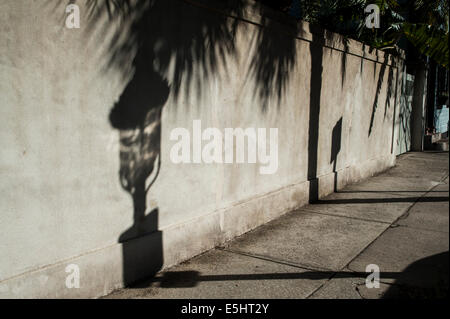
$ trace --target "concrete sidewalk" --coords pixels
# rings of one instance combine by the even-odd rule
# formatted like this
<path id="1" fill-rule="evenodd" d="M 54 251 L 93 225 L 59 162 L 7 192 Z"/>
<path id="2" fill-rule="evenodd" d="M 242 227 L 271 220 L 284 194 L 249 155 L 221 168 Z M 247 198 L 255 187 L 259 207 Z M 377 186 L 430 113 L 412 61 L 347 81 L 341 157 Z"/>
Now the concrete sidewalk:
<path id="1" fill-rule="evenodd" d="M 410 153 L 399 156 L 396 167 L 387 172 L 350 186 L 315 203 L 289 213 L 230 242 L 225 246 L 209 251 L 182 264 L 167 270 L 156 277 L 135 287 L 120 290 L 110 294 L 107 298 L 342 298 L 448 297 L 449 255 L 449 194 L 448 181 L 449 153 Z M 365 286 L 366 268 L 370 263 L 380 267 L 381 287 L 369 289 Z"/>

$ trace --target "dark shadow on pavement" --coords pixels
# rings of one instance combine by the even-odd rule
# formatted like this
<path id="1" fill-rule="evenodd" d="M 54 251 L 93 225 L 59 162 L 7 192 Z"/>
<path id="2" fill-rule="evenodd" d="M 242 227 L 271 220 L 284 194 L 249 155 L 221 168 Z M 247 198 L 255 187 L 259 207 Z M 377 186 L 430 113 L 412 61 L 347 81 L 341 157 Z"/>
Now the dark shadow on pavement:
<path id="1" fill-rule="evenodd" d="M 382 298 L 389 299 L 393 299 L 397 298 L 408 299 L 448 298 L 449 286 L 449 251 L 434 255 L 418 260 L 410 265 L 396 277 L 396 280 L 384 294 Z"/>
<path id="2" fill-rule="evenodd" d="M 444 298 L 448 297 L 449 270 L 449 252 L 444 252 L 416 261 L 401 272 L 380 272 L 380 280 L 382 284 L 385 279 L 395 279 L 394 283 L 390 284 L 390 288 L 383 294 L 382 298 Z M 197 271 L 169 271 L 142 283 L 139 287 L 150 287 L 157 283 L 158 285 L 153 287 L 170 288 L 192 288 L 197 286 L 201 282 L 245 281 L 252 280 L 295 280 L 300 279 L 315 280 L 345 278 L 365 279 L 360 283 L 364 285 L 366 278 L 372 273 L 366 272 L 362 272 L 342 271 L 338 272 L 330 271 L 310 271 L 283 273 L 241 274 L 207 275 L 202 275 Z"/>

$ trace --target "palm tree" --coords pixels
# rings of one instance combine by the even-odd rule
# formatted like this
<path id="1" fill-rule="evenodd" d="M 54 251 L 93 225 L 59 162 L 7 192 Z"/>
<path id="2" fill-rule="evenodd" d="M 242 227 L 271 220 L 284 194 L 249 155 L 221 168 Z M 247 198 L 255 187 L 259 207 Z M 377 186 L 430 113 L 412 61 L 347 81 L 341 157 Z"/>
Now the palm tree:
<path id="1" fill-rule="evenodd" d="M 408 40 L 420 53 L 433 59 L 442 66 L 448 68 L 448 13 L 449 5 L 446 0 L 377 0 L 373 1 L 365 0 L 293 0 L 291 4 L 292 14 L 298 18 L 314 24 L 320 25 L 326 29 L 363 42 L 378 49 L 387 50 L 391 53 L 397 49 L 399 44 L 405 49 L 403 40 Z M 371 3 L 376 4 L 380 9 L 380 15 L 381 25 L 379 29 L 368 29 L 365 25 L 366 14 L 364 10 Z"/>
<path id="2" fill-rule="evenodd" d="M 449 18 L 448 14 L 449 6 L 448 2 L 444 0 L 430 0 L 426 1 L 422 0 L 406 1 L 384 0 L 378 0 L 377 3 L 380 7 L 388 23 L 383 33 L 383 42 L 379 43 L 378 47 L 382 49 L 391 48 L 405 38 L 422 54 L 431 58 L 444 67 L 448 68 L 449 57 L 448 42 L 448 34 Z"/>

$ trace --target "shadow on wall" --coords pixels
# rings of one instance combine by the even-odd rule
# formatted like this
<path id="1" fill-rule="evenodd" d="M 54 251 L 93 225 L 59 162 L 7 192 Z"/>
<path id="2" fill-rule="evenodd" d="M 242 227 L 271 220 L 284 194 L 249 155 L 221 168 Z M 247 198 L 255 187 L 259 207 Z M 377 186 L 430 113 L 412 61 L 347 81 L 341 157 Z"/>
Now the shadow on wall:
<path id="1" fill-rule="evenodd" d="M 387 112 L 391 105 L 391 100 L 393 93 L 395 93 L 393 82 L 394 80 L 394 68 L 396 68 L 395 61 L 396 60 L 392 60 L 392 65 L 389 66 L 388 64 L 390 56 L 386 55 L 383 62 L 381 65 L 378 77 L 374 100 L 372 107 L 371 119 L 370 120 L 368 135 L 369 136 L 371 135 L 374 124 L 375 119 L 376 111 L 379 105 L 379 98 L 384 81 L 384 77 L 386 72 L 386 68 L 388 68 L 388 76 L 386 90 L 386 97 L 384 103 L 384 119 L 386 118 Z M 374 69 L 376 70 L 377 63 L 374 63 Z M 374 75 L 376 75 L 376 71 L 374 71 Z"/>
<path id="2" fill-rule="evenodd" d="M 111 55 L 105 67 L 113 67 L 125 72 L 124 67 L 133 59 L 135 52 L 145 50 L 148 55 L 146 59 L 152 63 L 155 70 L 166 78 L 170 78 L 171 94 L 175 100 L 183 93 L 187 98 L 192 93 L 191 89 L 195 86 L 196 94 L 200 95 L 203 84 L 208 83 L 229 60 L 237 57 L 236 36 L 238 28 L 245 28 L 248 24 L 245 15 L 249 8 L 260 16 L 262 21 L 255 25 L 258 29 L 255 39 L 256 45 L 247 77 L 256 82 L 255 95 L 264 109 L 271 98 L 281 98 L 289 81 L 292 69 L 296 61 L 296 36 L 300 31 L 300 26 L 295 19 L 287 15 L 281 17 L 265 4 L 275 3 L 274 7 L 280 7 L 277 0 L 258 0 L 266 5 L 244 0 L 166 0 L 143 0 L 139 1 L 125 0 L 106 0 L 102 2 L 95 0 L 86 0 L 88 8 L 89 29 L 94 30 L 96 26 L 106 29 L 119 20 L 125 25 L 127 21 L 131 21 L 131 27 L 118 32 L 111 41 L 110 48 Z M 111 23 L 107 25 L 97 25 L 105 11 L 109 13 Z"/>
<path id="3" fill-rule="evenodd" d="M 119 177 L 122 187 L 131 195 L 133 202 L 133 225 L 120 236 L 119 242 L 123 243 L 123 281 L 126 286 L 140 279 L 140 274 L 153 275 L 159 271 L 163 264 L 162 241 L 162 234 L 158 229 L 158 208 L 146 214 L 147 207 L 146 202 L 147 192 L 158 176 L 160 165 L 161 113 L 163 105 L 167 102 L 170 89 L 167 82 L 153 69 L 151 55 L 144 47 L 138 51 L 133 63 L 135 74 L 124 90 L 118 102 L 110 112 L 110 122 L 113 127 L 119 130 L 120 144 L 120 162 Z M 150 184 L 146 185 L 147 179 L 154 172 Z M 140 237 L 139 241 L 131 244 L 129 240 Z M 151 234 L 148 238 L 142 235 Z"/>
<path id="4" fill-rule="evenodd" d="M 339 153 L 341 149 L 342 124 L 342 116 L 337 123 L 335 125 L 332 131 L 332 139 L 331 154 L 330 163 L 333 163 L 334 183 L 334 192 L 338 192 L 337 185 L 338 180 L 337 165 L 337 158 Z"/>
<path id="5" fill-rule="evenodd" d="M 133 204 L 133 225 L 119 236 L 119 242 L 123 243 L 123 285 L 128 286 L 146 277 L 152 277 L 160 270 L 164 262 L 162 234 L 158 229 L 158 207 L 147 213 L 147 195 L 158 175 L 160 167 L 161 133 L 161 113 L 170 96 L 175 103 L 181 95 L 188 98 L 193 94 L 200 98 L 204 87 L 222 68 L 226 70 L 227 60 L 235 58 L 237 53 L 235 45 L 237 29 L 248 25 L 242 19 L 249 2 L 242 0 L 216 1 L 165 0 L 119 1 L 107 0 L 100 2 L 96 0 L 85 0 L 88 13 L 88 25 L 85 30 L 99 30 L 104 34 L 119 24 L 123 26 L 110 41 L 109 58 L 103 67 L 118 69 L 125 79 L 130 79 L 116 104 L 112 107 L 109 118 L 112 127 L 118 130 L 120 141 L 120 160 L 119 179 L 122 186 L 131 196 Z M 274 11 L 255 2 L 252 7 L 261 15 L 262 23 L 258 28 L 254 53 L 247 78 L 256 83 L 254 99 L 259 99 L 262 113 L 272 98 L 279 103 L 290 77 L 291 70 L 296 62 L 296 39 L 299 23 L 287 16 L 280 22 L 269 18 Z M 110 23 L 100 24 L 101 18 L 107 12 Z M 132 71 L 128 68 L 132 60 Z"/>
<path id="6" fill-rule="evenodd" d="M 312 42 L 310 42 L 311 72 L 310 70 L 310 94 L 309 117 L 308 146 L 308 170 L 307 174 L 309 182 L 309 202 L 313 202 L 318 200 L 319 189 L 317 176 L 318 158 L 319 134 L 320 107 L 321 101 L 323 62 L 323 46 L 325 43 L 325 34 L 322 29 L 311 26 L 312 38 Z"/>
<path id="7" fill-rule="evenodd" d="M 86 31 L 99 30 L 105 35 L 110 27 L 114 30 L 121 26 L 110 42 L 109 55 L 104 67 L 118 69 L 129 82 L 111 110 L 109 120 L 113 128 L 117 129 L 120 139 L 120 160 L 119 179 L 122 186 L 132 197 L 134 224 L 120 236 L 119 241 L 123 243 L 124 271 L 124 284 L 128 285 L 146 276 L 153 276 L 163 265 L 162 235 L 158 228 L 158 209 L 147 212 L 147 195 L 158 175 L 160 166 L 161 134 L 161 117 L 162 111 L 169 98 L 176 103 L 180 96 L 199 98 L 215 75 L 219 75 L 219 70 L 227 70 L 227 60 L 237 58 L 236 37 L 238 28 L 245 28 L 250 24 L 244 19 L 249 6 L 261 16 L 261 24 L 252 23 L 252 27 L 257 28 L 250 66 L 245 78 L 255 84 L 254 97 L 264 113 L 271 101 L 279 107 L 297 60 L 296 37 L 302 30 L 296 20 L 286 15 L 275 14 L 271 9 L 256 2 L 252 4 L 245 0 L 138 0 L 85 0 L 88 11 Z M 320 106 L 321 100 L 323 47 L 326 36 L 331 34 L 318 27 L 310 26 L 313 37 L 310 47 L 311 63 L 308 152 L 308 178 L 310 182 L 310 201 L 316 200 L 318 196 L 317 171 Z M 334 171 L 340 146 L 337 142 L 333 144 L 334 156 Z M 106 12 L 110 21 L 106 24 L 102 18 Z M 132 75 L 128 68 L 132 60 Z M 345 57 L 341 71 L 345 71 Z M 265 4 L 276 1 L 263 0 Z"/>

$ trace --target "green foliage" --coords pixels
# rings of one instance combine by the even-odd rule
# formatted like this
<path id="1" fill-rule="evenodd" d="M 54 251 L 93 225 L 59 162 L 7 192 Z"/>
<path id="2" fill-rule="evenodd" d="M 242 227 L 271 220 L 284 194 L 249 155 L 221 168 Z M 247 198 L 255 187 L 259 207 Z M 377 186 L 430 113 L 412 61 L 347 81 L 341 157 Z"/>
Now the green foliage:
<path id="1" fill-rule="evenodd" d="M 299 0 L 302 14 L 300 18 L 309 22 L 320 25 L 327 29 L 341 34 L 347 37 L 356 39 L 381 50 L 396 50 L 400 39 L 405 38 L 416 47 L 419 52 L 430 57 L 443 66 L 448 68 L 448 15 L 449 5 L 447 0 L 414 0 L 410 1 L 380 0 L 369 1 L 365 0 Z M 381 25 L 379 29 L 369 29 L 365 27 L 366 14 L 364 10 L 369 3 L 375 3 L 380 9 L 380 19 Z"/>
<path id="2" fill-rule="evenodd" d="M 402 27 L 405 36 L 421 53 L 427 55 L 441 65 L 447 68 L 449 67 L 449 53 L 448 42 L 449 38 L 447 32 L 426 24 L 418 24 L 404 23 Z"/>
<path id="3" fill-rule="evenodd" d="M 385 20 L 383 36 L 383 43 L 376 43 L 377 47 L 382 49 L 393 46 L 404 37 L 421 53 L 433 59 L 442 66 L 448 68 L 449 53 L 448 44 L 448 4 L 447 0 L 417 0 L 402 2 L 391 0 L 379 0 L 378 3 L 382 8 L 382 21 Z"/>

